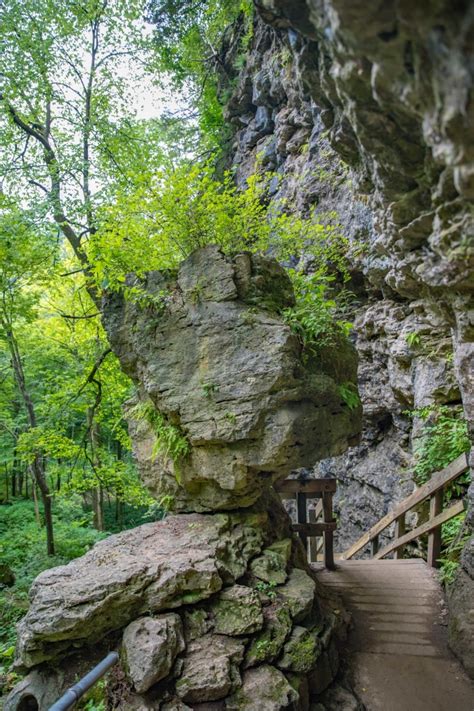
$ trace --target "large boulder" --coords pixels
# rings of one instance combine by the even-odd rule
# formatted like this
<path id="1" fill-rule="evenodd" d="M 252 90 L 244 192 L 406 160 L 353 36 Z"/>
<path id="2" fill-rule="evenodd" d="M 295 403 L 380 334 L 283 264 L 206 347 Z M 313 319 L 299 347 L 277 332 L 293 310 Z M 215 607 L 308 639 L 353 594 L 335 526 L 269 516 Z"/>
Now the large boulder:
<path id="1" fill-rule="evenodd" d="M 174 510 L 210 511 L 245 507 L 254 503 L 276 478 L 286 475 L 292 468 L 313 464 L 317 459 L 342 452 L 359 431 L 360 411 L 347 405 L 341 395 L 340 384 L 356 379 L 356 362 L 352 346 L 340 341 L 336 369 L 334 358 L 324 362 L 303 358 L 300 341 L 285 322 L 282 312 L 294 304 L 292 285 L 286 273 L 275 260 L 245 253 L 234 258 L 227 257 L 214 245 L 197 250 L 181 264 L 177 274 L 151 272 L 142 280 L 130 278 L 130 283 L 143 292 L 139 303 L 127 301 L 120 295 L 109 296 L 105 304 L 105 323 L 111 343 L 124 369 L 138 385 L 138 401 L 128 411 L 134 451 L 144 484 L 158 498 L 166 496 Z M 159 444 L 163 426 L 171 426 L 184 443 L 183 456 L 170 456 L 170 448 Z M 161 419 L 158 428 L 152 414 L 156 409 Z"/>
<path id="2" fill-rule="evenodd" d="M 213 516 L 193 515 L 171 516 L 162 522 L 147 524 L 111 537 L 98 543 L 90 552 L 65 566 L 47 570 L 36 579 L 30 591 L 30 609 L 18 626 L 17 663 L 27 668 L 56 657 L 72 647 L 102 639 L 107 634 L 123 627 L 144 614 L 150 614 L 206 599 L 221 589 L 224 583 L 242 575 L 249 559 L 261 549 L 268 518 L 264 513 L 231 516 L 222 514 Z"/>

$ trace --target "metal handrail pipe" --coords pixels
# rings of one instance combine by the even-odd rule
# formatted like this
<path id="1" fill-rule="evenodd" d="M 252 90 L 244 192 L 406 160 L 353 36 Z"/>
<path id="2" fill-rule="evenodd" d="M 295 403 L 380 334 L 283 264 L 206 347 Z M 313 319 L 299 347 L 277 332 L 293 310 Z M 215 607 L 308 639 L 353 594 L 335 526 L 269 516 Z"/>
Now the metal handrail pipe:
<path id="1" fill-rule="evenodd" d="M 117 652 L 110 652 L 104 659 L 89 672 L 78 682 L 67 690 L 64 695 L 49 708 L 49 711 L 66 711 L 72 707 L 100 678 L 104 676 L 107 671 L 118 662 L 119 656 Z"/>

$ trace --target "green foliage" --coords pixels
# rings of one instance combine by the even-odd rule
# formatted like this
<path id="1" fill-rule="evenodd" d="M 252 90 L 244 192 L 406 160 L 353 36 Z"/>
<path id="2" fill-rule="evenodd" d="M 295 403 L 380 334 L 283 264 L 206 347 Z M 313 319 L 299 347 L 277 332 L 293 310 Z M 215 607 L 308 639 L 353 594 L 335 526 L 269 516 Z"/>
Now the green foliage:
<path id="1" fill-rule="evenodd" d="M 406 339 L 407 344 L 411 347 L 415 347 L 420 345 L 421 343 L 421 335 L 416 332 L 411 332 L 407 334 Z"/>
<path id="2" fill-rule="evenodd" d="M 221 148 L 226 136 L 222 105 L 233 81 L 233 73 L 239 71 L 245 61 L 245 56 L 253 34 L 253 3 L 249 0 L 205 0 L 195 3 L 184 0 L 148 0 L 148 18 L 155 26 L 154 39 L 160 67 L 170 77 L 175 87 L 188 92 L 188 99 L 197 111 L 201 135 L 201 146 L 209 148 Z M 224 67 L 220 53 L 230 27 L 240 16 L 240 27 L 234 67 Z"/>
<path id="3" fill-rule="evenodd" d="M 322 348 L 330 346 L 337 346 L 338 342 L 349 334 L 352 324 L 346 321 L 337 318 L 338 302 L 328 294 L 331 285 L 336 278 L 328 273 L 324 268 L 311 275 L 302 274 L 290 269 L 296 297 L 296 306 L 285 310 L 284 315 L 292 330 L 299 336 L 306 351 L 310 354 L 315 354 Z M 342 391 L 340 396 L 344 397 Z"/>
<path id="4" fill-rule="evenodd" d="M 141 402 L 130 409 L 129 413 L 131 417 L 138 421 L 146 421 L 150 426 L 155 436 L 156 440 L 153 450 L 153 456 L 155 457 L 160 454 L 170 458 L 176 463 L 189 454 L 190 450 L 190 445 L 188 440 L 180 428 L 169 421 L 166 416 L 157 410 L 151 402 Z"/>
<path id="5" fill-rule="evenodd" d="M 276 589 L 277 585 L 274 581 L 270 582 L 259 581 L 255 586 L 256 590 L 267 596 L 270 600 L 274 600 L 277 596 Z"/>
<path id="6" fill-rule="evenodd" d="M 414 473 L 417 484 L 422 484 L 428 480 L 433 472 L 440 470 L 461 454 L 468 451 L 470 446 L 466 423 L 461 409 L 443 405 L 433 405 L 411 412 L 413 416 L 421 418 L 424 422 L 423 431 L 420 441 L 415 448 L 415 460 Z"/>
<path id="7" fill-rule="evenodd" d="M 408 413 L 423 420 L 423 431 L 419 442 L 415 447 L 415 458 L 414 475 L 416 483 L 420 485 L 428 481 L 433 473 L 443 468 L 464 452 L 469 451 L 470 445 L 466 422 L 461 408 L 443 405 L 433 405 Z M 465 514 L 461 514 L 442 525 L 442 554 L 440 560 L 440 581 L 447 585 L 452 583 L 459 564 L 459 557 L 468 537 L 464 526 Z M 443 493 L 446 504 L 452 497 L 462 497 L 469 482 L 469 474 L 465 474 L 447 487 Z"/>
<path id="8" fill-rule="evenodd" d="M 360 406 L 361 402 L 360 398 L 358 393 L 356 384 L 350 382 L 346 382 L 339 385 L 339 391 L 342 398 L 347 405 L 352 410 Z"/>
<path id="9" fill-rule="evenodd" d="M 215 383 L 207 382 L 209 383 L 202 383 L 202 389 L 206 398 L 210 398 L 211 397 L 213 393 L 217 392 L 219 389 L 219 385 Z"/>
<path id="10" fill-rule="evenodd" d="M 53 566 L 65 564 L 71 560 L 84 554 L 97 541 L 106 535 L 91 528 L 91 515 L 85 513 L 77 497 L 57 507 L 54 517 L 56 536 L 56 556 L 46 556 L 45 545 L 45 529 L 36 522 L 34 504 L 30 501 L 17 501 L 9 505 L 0 505 L 0 556 L 3 562 L 10 567 L 15 576 L 15 585 L 10 588 L 0 589 L 0 605 L 2 612 L 0 627 L 0 656 L 3 660 L 4 672 L 11 665 L 16 635 L 15 626 L 28 609 L 28 591 L 33 580 L 39 573 Z M 41 505 L 39 517 L 43 517 Z"/>
<path id="11" fill-rule="evenodd" d="M 439 572 L 440 581 L 446 585 L 450 585 L 454 580 L 456 572 L 459 566 L 459 561 L 462 550 L 470 537 L 470 533 L 465 524 L 465 513 L 463 513 L 442 525 L 442 556 L 439 560 L 440 567 Z"/>

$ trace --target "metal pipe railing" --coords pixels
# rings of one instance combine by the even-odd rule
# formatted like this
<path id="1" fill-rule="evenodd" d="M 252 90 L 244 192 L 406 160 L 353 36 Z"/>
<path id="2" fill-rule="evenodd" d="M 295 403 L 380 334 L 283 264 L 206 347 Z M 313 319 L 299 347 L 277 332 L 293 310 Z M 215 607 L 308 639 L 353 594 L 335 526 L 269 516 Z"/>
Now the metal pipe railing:
<path id="1" fill-rule="evenodd" d="M 64 695 L 49 708 L 49 711 L 65 711 L 73 706 L 100 678 L 104 676 L 107 671 L 118 662 L 119 656 L 117 652 L 111 652 L 96 666 L 89 672 L 76 684 L 66 691 Z"/>

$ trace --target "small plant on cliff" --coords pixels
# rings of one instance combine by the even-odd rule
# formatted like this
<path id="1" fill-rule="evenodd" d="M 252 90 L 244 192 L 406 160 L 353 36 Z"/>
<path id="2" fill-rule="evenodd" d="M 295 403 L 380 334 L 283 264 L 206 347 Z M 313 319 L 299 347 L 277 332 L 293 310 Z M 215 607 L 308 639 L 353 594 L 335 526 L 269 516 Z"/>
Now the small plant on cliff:
<path id="1" fill-rule="evenodd" d="M 357 391 L 357 387 L 354 383 L 350 382 L 344 382 L 339 387 L 339 392 L 343 401 L 347 404 L 348 408 L 352 410 L 358 407 L 361 403 L 359 395 Z"/>
<path id="2" fill-rule="evenodd" d="M 419 333 L 415 332 L 411 332 L 407 334 L 406 339 L 407 344 L 411 347 L 415 347 L 420 345 L 421 343 L 421 338 Z"/>
<path id="3" fill-rule="evenodd" d="M 415 460 L 414 473 L 416 482 L 420 485 L 427 481 L 432 473 L 443 468 L 462 453 L 469 451 L 470 443 L 467 430 L 467 424 L 463 416 L 461 408 L 442 405 L 433 405 L 411 412 L 412 416 L 420 418 L 424 421 L 423 431 L 420 441 L 415 447 Z"/>
<path id="4" fill-rule="evenodd" d="M 300 338 L 304 348 L 308 353 L 315 352 L 322 348 L 336 345 L 341 338 L 347 338 L 353 324 L 345 320 L 337 318 L 338 305 L 335 299 L 331 298 L 328 293 L 331 285 L 336 277 L 326 274 L 321 270 L 311 275 L 305 275 L 290 269 L 292 281 L 295 289 L 296 301 L 296 306 L 285 310 L 284 317 L 292 329 Z"/>
<path id="5" fill-rule="evenodd" d="M 158 411 L 151 402 L 141 402 L 129 410 L 129 416 L 139 422 L 144 420 L 149 424 L 155 436 L 155 443 L 152 453 L 152 457 L 156 458 L 157 454 L 161 454 L 172 459 L 175 463 L 188 455 L 190 451 L 190 444 L 183 432 L 177 425 L 171 423 L 164 414 Z"/>
<path id="6" fill-rule="evenodd" d="M 256 590 L 265 595 L 271 600 L 275 599 L 277 595 L 275 588 L 276 588 L 276 582 L 268 582 L 260 581 L 255 586 Z"/>
<path id="7" fill-rule="evenodd" d="M 463 513 L 442 525 L 442 539 L 443 551 L 442 556 L 439 560 L 440 567 L 439 572 L 440 581 L 446 585 L 450 585 L 454 580 L 456 572 L 459 566 L 459 561 L 460 555 L 470 535 L 465 523 L 466 515 Z"/>

